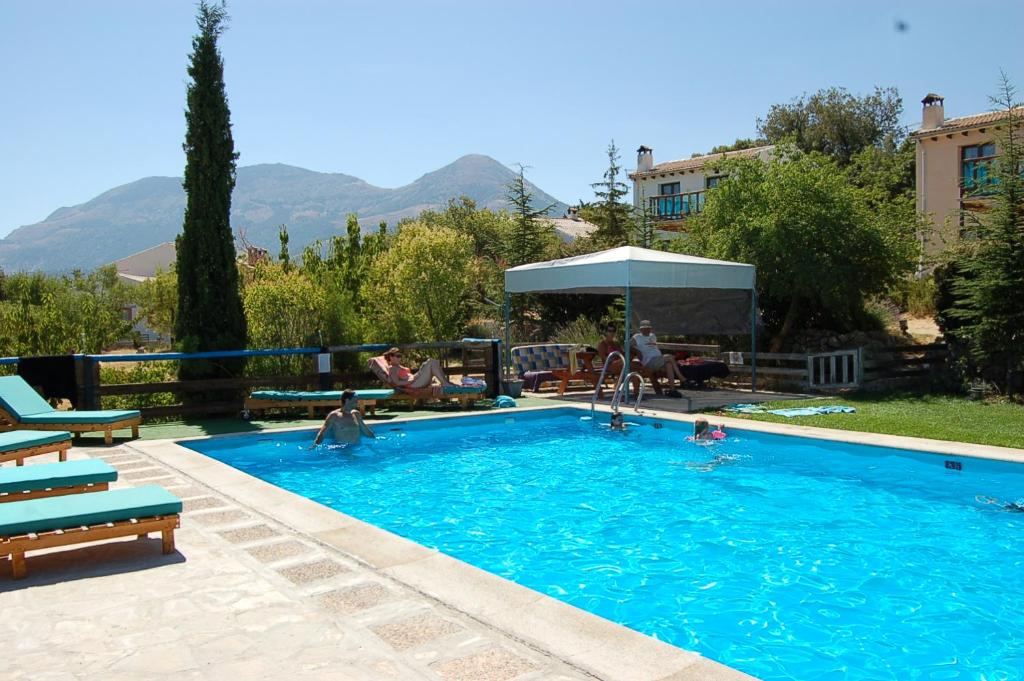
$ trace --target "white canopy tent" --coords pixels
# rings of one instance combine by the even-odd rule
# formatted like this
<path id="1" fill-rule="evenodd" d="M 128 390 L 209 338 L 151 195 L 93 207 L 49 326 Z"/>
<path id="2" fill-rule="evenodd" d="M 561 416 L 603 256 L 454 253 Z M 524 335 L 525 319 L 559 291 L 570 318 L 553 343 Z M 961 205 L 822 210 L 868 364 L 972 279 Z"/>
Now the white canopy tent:
<path id="1" fill-rule="evenodd" d="M 749 329 L 751 337 L 752 371 L 752 388 L 756 391 L 756 274 L 754 265 L 709 259 L 635 247 L 624 246 L 581 256 L 522 265 L 505 271 L 505 302 L 506 354 L 509 350 L 508 333 L 511 295 L 518 293 L 563 293 L 623 295 L 626 299 L 625 346 L 628 367 L 632 318 L 634 314 L 634 295 L 641 294 L 643 315 L 655 321 L 659 311 L 675 308 L 677 328 L 695 331 L 737 332 L 739 303 L 744 311 L 743 330 Z M 716 305 L 729 308 L 726 313 L 715 315 L 709 309 Z"/>

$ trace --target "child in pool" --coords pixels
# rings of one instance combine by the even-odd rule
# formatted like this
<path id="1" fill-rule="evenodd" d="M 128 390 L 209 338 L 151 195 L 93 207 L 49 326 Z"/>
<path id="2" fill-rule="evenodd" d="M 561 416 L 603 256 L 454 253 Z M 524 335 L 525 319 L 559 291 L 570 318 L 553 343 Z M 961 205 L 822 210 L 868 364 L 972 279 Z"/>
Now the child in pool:
<path id="1" fill-rule="evenodd" d="M 694 424 L 694 434 L 687 439 L 692 442 L 721 440 L 726 438 L 726 434 L 721 425 L 717 426 L 716 430 L 712 431 L 707 420 L 699 419 Z"/>
<path id="2" fill-rule="evenodd" d="M 624 431 L 626 427 L 623 414 L 619 412 L 614 412 L 611 417 L 610 424 L 610 428 L 613 430 L 617 430 Z"/>

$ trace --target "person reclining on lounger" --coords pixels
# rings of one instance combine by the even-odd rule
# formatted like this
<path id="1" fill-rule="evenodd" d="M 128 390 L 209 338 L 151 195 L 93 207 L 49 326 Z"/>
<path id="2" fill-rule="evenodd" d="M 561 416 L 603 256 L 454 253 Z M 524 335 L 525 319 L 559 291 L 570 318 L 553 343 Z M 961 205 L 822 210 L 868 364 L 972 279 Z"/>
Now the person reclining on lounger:
<path id="1" fill-rule="evenodd" d="M 320 445 L 326 434 L 330 431 L 334 441 L 340 444 L 357 444 L 364 432 L 369 438 L 376 438 L 375 434 L 364 421 L 358 406 L 358 400 L 354 390 L 345 390 L 341 396 L 341 407 L 329 413 L 319 431 L 311 448 Z"/>
<path id="2" fill-rule="evenodd" d="M 676 388 L 677 383 L 681 386 L 684 379 L 673 355 L 663 354 L 657 345 L 657 340 L 649 320 L 641 320 L 640 325 L 640 331 L 631 338 L 631 344 L 640 354 L 642 364 L 651 377 L 652 381 L 657 381 L 656 376 L 661 373 L 668 379 L 669 389 L 665 394 L 670 397 L 680 398 L 681 394 Z"/>
<path id="3" fill-rule="evenodd" d="M 419 389 L 431 387 L 433 382 L 436 377 L 442 386 L 456 386 L 444 373 L 438 360 L 431 358 L 424 361 L 415 373 L 401 364 L 402 352 L 399 348 L 392 348 L 383 356 L 388 365 L 388 378 L 391 385 L 401 388 L 414 388 Z"/>

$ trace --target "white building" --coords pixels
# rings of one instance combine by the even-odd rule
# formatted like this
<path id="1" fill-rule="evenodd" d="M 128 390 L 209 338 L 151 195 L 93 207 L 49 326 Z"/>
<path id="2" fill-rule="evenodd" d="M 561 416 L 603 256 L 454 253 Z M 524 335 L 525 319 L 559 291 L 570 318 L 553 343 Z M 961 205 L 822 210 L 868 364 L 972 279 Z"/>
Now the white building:
<path id="1" fill-rule="evenodd" d="M 638 210 L 646 202 L 659 230 L 678 231 L 685 229 L 685 219 L 703 211 L 707 190 L 715 187 L 725 177 L 716 166 L 716 162 L 729 158 L 758 158 L 767 163 L 774 149 L 773 144 L 748 149 L 698 156 L 690 159 L 669 161 L 655 165 L 651 147 L 641 146 L 637 151 L 637 170 L 629 175 L 633 182 L 633 201 Z"/>
<path id="2" fill-rule="evenodd" d="M 118 260 L 111 263 L 116 267 L 118 278 L 130 285 L 138 285 L 155 277 L 158 270 L 167 271 L 176 263 L 176 247 L 174 242 L 166 242 Z M 145 325 L 144 321 L 140 316 L 139 310 L 137 305 L 132 304 L 123 309 L 123 315 L 126 320 L 133 322 L 133 330 L 139 333 L 143 340 L 167 340 Z"/>

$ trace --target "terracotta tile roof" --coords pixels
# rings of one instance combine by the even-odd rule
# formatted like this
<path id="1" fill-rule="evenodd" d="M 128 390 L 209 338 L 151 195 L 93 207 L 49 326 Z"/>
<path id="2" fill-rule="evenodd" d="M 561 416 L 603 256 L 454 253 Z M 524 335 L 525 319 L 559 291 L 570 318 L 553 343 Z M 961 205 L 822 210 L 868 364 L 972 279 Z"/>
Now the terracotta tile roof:
<path id="1" fill-rule="evenodd" d="M 919 129 L 911 133 L 911 137 L 916 138 L 934 136 L 998 123 L 1006 117 L 1006 111 L 993 111 L 984 113 L 954 118 L 946 119 L 941 127 L 926 129 Z M 1024 106 L 1013 109 L 1017 114 L 1024 116 Z"/>
<path id="2" fill-rule="evenodd" d="M 670 161 L 657 164 L 649 171 L 631 173 L 629 177 L 647 176 L 664 173 L 698 169 L 710 162 L 717 161 L 727 158 L 734 158 L 738 157 L 745 158 L 758 156 L 764 151 L 773 149 L 775 145 L 766 145 L 753 148 L 705 155 L 687 159 Z"/>

